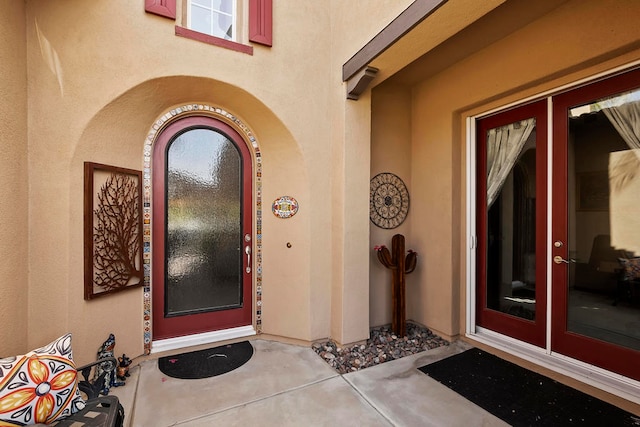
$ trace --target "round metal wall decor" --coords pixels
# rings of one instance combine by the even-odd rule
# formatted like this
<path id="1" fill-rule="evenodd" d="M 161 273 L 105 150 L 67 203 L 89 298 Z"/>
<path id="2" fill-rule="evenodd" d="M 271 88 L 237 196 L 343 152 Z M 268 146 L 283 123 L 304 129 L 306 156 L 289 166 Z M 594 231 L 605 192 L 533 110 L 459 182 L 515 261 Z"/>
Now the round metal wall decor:
<path id="1" fill-rule="evenodd" d="M 299 207 L 298 203 L 295 198 L 288 196 L 282 196 L 274 201 L 272 205 L 272 212 L 276 217 L 285 219 L 294 216 L 297 212 Z"/>
<path id="2" fill-rule="evenodd" d="M 384 229 L 392 229 L 398 227 L 405 219 L 408 213 L 409 207 L 409 194 L 405 184 L 399 177 L 392 173 L 380 173 L 370 180 L 370 220 L 377 226 Z"/>

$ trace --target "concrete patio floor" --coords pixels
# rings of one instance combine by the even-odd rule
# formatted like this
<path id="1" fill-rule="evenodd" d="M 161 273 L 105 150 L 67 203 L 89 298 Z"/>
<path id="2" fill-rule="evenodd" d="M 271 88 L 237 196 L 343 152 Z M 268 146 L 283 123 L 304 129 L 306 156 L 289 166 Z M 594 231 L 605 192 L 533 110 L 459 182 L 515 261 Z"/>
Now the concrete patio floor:
<path id="1" fill-rule="evenodd" d="M 311 348 L 271 341 L 256 339 L 251 341 L 255 352 L 250 361 L 234 371 L 208 379 L 182 380 L 167 377 L 158 368 L 157 359 L 146 360 L 133 368 L 125 386 L 111 389 L 111 394 L 118 396 L 125 409 L 125 425 L 135 427 L 190 426 L 245 426 L 250 425 L 275 426 L 507 426 L 504 422 L 422 373 L 417 368 L 465 350 L 469 346 L 459 342 L 351 373 L 340 375 L 323 361 Z"/>

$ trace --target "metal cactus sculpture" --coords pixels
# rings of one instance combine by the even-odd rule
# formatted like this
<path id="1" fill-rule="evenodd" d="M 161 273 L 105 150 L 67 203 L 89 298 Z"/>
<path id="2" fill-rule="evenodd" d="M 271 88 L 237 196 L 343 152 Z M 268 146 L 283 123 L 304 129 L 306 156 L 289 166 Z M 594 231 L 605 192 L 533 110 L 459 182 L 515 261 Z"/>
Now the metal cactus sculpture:
<path id="1" fill-rule="evenodd" d="M 411 250 L 409 250 L 405 257 L 405 240 L 404 236 L 400 234 L 395 234 L 392 239 L 392 249 L 391 253 L 384 245 L 375 248 L 379 261 L 387 268 L 392 269 L 392 330 L 399 336 L 406 336 L 405 292 L 405 275 L 414 271 L 417 261 L 417 253 Z"/>

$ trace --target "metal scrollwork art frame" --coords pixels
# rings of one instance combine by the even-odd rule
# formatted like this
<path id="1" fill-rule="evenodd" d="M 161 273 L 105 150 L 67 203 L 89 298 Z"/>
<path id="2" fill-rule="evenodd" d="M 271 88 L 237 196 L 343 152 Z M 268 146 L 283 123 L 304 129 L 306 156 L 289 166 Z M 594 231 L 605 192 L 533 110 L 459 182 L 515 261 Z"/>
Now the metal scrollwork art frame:
<path id="1" fill-rule="evenodd" d="M 397 227 L 403 223 L 409 211 L 409 194 L 405 183 L 396 175 L 392 173 L 379 173 L 370 180 L 370 219 L 372 223 L 381 228 L 386 229 L 392 229 Z"/>
<path id="2" fill-rule="evenodd" d="M 84 166 L 84 259 L 85 265 L 84 278 L 84 299 L 88 300 L 123 290 L 140 286 L 143 282 L 142 209 L 141 203 L 142 185 L 142 175 L 139 171 L 85 161 Z"/>

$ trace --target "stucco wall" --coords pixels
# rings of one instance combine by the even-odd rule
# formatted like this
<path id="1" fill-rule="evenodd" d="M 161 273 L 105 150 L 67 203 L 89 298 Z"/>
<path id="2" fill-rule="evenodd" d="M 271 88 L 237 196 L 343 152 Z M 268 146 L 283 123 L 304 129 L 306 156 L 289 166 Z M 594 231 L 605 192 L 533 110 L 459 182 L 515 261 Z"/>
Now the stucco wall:
<path id="1" fill-rule="evenodd" d="M 29 3 L 28 27 L 31 87 L 30 116 L 34 120 L 29 132 L 34 149 L 30 164 L 33 175 L 32 205 L 35 216 L 47 219 L 31 222 L 33 251 L 31 261 L 39 267 L 32 271 L 33 297 L 31 319 L 39 316 L 35 308 L 46 301 L 58 308 L 46 325 L 29 331 L 30 344 L 36 344 L 69 329 L 75 334 L 79 357 L 90 358 L 109 332 L 116 333 L 117 349 L 132 355 L 142 354 L 142 290 L 133 290 L 87 302 L 82 299 L 82 162 L 93 161 L 141 170 L 144 137 L 159 115 L 180 102 L 204 102 L 224 108 L 238 116 L 253 130 L 263 149 L 263 199 L 266 206 L 277 197 L 289 193 L 301 202 L 301 212 L 289 221 L 278 220 L 266 210 L 263 224 L 264 262 L 263 285 L 264 303 L 263 326 L 266 333 L 310 340 L 311 305 L 309 295 L 311 282 L 329 283 L 328 273 L 309 278 L 309 227 L 320 199 L 331 199 L 318 188 L 318 198 L 310 198 L 305 169 L 312 177 L 322 171 L 316 165 L 329 163 L 327 154 L 316 147 L 329 136 L 322 115 L 327 114 L 326 97 L 319 89 L 325 79 L 327 48 L 316 43 L 318 55 L 300 63 L 296 73 L 289 70 L 287 58 L 304 55 L 301 39 L 316 39 L 314 32 L 322 33 L 326 27 L 316 14 L 314 26 L 301 9 L 276 7 L 274 20 L 293 24 L 274 27 L 274 49 L 256 47 L 252 56 L 174 36 L 174 22 L 144 13 L 139 4 L 125 1 L 98 5 L 76 0 L 58 4 L 34 1 Z M 51 68 L 38 47 L 39 39 L 46 38 L 58 59 Z M 328 262 L 330 255 L 323 252 L 316 262 Z M 302 102 L 302 92 L 314 99 L 312 103 Z M 285 245 L 291 239 L 294 248 L 288 252 Z M 312 309 L 328 311 L 328 307 L 316 306 Z M 309 87 L 307 78 L 316 83 Z"/>
<path id="2" fill-rule="evenodd" d="M 0 65 L 12 84 L 6 86 L 10 98 L 0 106 L 11 121 L 3 125 L 3 137 L 14 135 L 8 157 L 2 159 L 3 199 L 22 209 L 9 210 L 3 204 L 0 242 L 2 277 L 23 278 L 3 285 L 13 297 L 11 304 L 0 302 L 10 315 L 19 349 L 41 345 L 68 331 L 74 333 L 76 357 L 80 362 L 95 358 L 95 350 L 111 331 L 118 338 L 117 351 L 135 356 L 142 353 L 142 292 L 136 289 L 86 303 L 82 297 L 82 162 L 91 161 L 141 169 L 143 141 L 154 120 L 171 107 L 186 102 L 202 102 L 223 107 L 243 120 L 257 136 L 263 155 L 263 332 L 306 341 L 331 336 L 343 343 L 365 339 L 370 326 L 388 322 L 389 277 L 373 257 L 372 245 L 388 242 L 397 230 L 407 236 L 407 246 L 419 252 L 418 269 L 407 279 L 408 316 L 446 335 L 458 335 L 464 314 L 464 129 L 462 112 L 477 112 L 637 58 L 636 3 L 613 1 L 550 2 L 561 6 L 533 22 L 505 30 L 501 41 L 491 38 L 475 52 L 411 86 L 391 79 L 357 101 L 346 101 L 340 66 L 412 1 L 393 1 L 331 2 L 331 9 L 321 2 L 278 2 L 274 9 L 274 47 L 255 46 L 252 56 L 175 36 L 173 21 L 145 13 L 140 3 L 123 0 L 105 2 L 29 0 L 26 4 L 26 29 L 19 19 L 24 3 L 3 3 L 1 55 L 17 55 L 16 61 Z M 371 230 L 368 221 L 368 181 L 378 171 L 393 171 L 405 179 L 411 193 L 410 219 L 394 232 Z M 277 196 L 292 195 L 300 202 L 300 212 L 290 220 L 276 219 L 266 208 Z M 510 24 L 502 18 L 457 39 L 460 49 Z M 27 95 L 24 59 L 28 59 L 29 188 L 26 183 L 26 141 L 26 118 L 14 105 L 24 105 Z M 26 55 L 14 52 L 26 33 Z M 20 282 L 26 282 L 29 269 L 29 301 Z M 353 25 L 359 15 L 368 19 Z M 5 218 L 16 227 L 4 227 Z"/>
<path id="3" fill-rule="evenodd" d="M 395 85 L 385 85 L 372 92 L 371 147 L 371 179 L 379 173 L 388 172 L 393 173 L 402 179 L 407 187 L 410 199 L 409 213 L 406 220 L 398 227 L 393 229 L 383 229 L 370 222 L 370 246 L 369 250 L 370 272 L 370 326 L 378 326 L 390 323 L 392 314 L 392 293 L 391 288 L 392 272 L 384 267 L 379 261 L 373 247 L 377 245 L 386 245 L 391 251 L 391 241 L 394 234 L 404 234 L 406 250 L 412 249 L 414 244 L 410 218 L 413 214 L 412 199 L 414 192 L 411 179 L 411 116 L 408 112 L 411 107 L 411 92 L 407 87 Z M 420 291 L 413 274 L 406 276 L 407 302 L 412 301 Z M 422 268 L 421 254 L 418 254 L 417 271 Z"/>
<path id="4" fill-rule="evenodd" d="M 335 0 L 331 9 L 321 2 L 278 4 L 274 7 L 274 47 L 254 46 L 253 56 L 175 36 L 174 21 L 145 13 L 141 3 L 124 0 L 105 2 L 30 0 L 8 10 L 19 14 L 26 3 L 26 20 L 10 19 L 11 14 L 3 13 L 3 33 L 14 37 L 1 47 L 12 51 L 21 35 L 26 38 L 21 71 L 15 74 L 17 104 L 28 97 L 29 183 L 29 239 L 26 216 L 3 214 L 18 226 L 1 232 L 23 233 L 20 246 L 0 244 L 12 274 L 26 282 L 29 273 L 29 304 L 24 289 L 12 284 L 8 291 L 19 296 L 11 309 L 22 328 L 15 329 L 20 348 L 39 346 L 66 332 L 73 332 L 75 357 L 80 363 L 93 359 L 97 348 L 110 332 L 117 336 L 116 352 L 136 356 L 143 352 L 142 290 L 134 289 L 90 301 L 83 300 L 83 161 L 89 161 L 142 170 L 144 140 L 154 121 L 171 107 L 188 101 L 220 106 L 243 120 L 259 140 L 263 161 L 263 332 L 308 341 L 332 336 L 343 342 L 358 341 L 368 336 L 368 224 L 361 219 L 367 217 L 370 101 L 347 104 L 341 74 L 342 64 L 411 2 L 385 1 L 385 8 L 373 7 L 374 0 L 348 5 Z M 288 221 L 275 218 L 268 210 L 269 203 L 281 195 L 295 196 L 301 204 L 299 213 Z M 13 175 L 8 181 L 25 189 L 4 198 L 27 210 L 26 184 L 8 169 Z M 11 163 L 14 168 L 26 161 L 26 146 L 11 145 L 22 157 Z M 16 121 L 16 131 L 26 140 L 26 119 Z M 369 16 L 362 25 L 353 25 L 353 16 Z M 26 258 L 27 240 L 30 246 L 28 264 L 15 261 Z M 365 124 L 349 128 L 351 122 Z"/>
<path id="5" fill-rule="evenodd" d="M 330 229 L 330 243 L 332 252 L 330 293 L 324 294 L 330 296 L 330 336 L 341 343 L 349 343 L 366 339 L 369 333 L 369 263 L 370 249 L 368 243 L 368 197 L 370 161 L 370 144 L 371 100 L 370 93 L 366 93 L 357 101 L 347 101 L 345 86 L 342 81 L 342 65 L 388 24 L 410 4 L 411 0 L 395 1 L 390 0 L 353 2 L 332 0 L 330 9 L 331 31 L 329 35 L 331 43 L 330 71 L 330 84 L 327 88 L 329 95 L 331 108 L 329 126 L 332 131 L 328 147 L 331 151 L 330 176 L 331 204 L 323 221 Z M 320 264 L 312 263 L 312 269 L 323 268 Z M 316 235 L 314 239 L 326 239 L 326 236 Z M 358 19 L 364 15 L 367 19 Z"/>
<path id="6" fill-rule="evenodd" d="M 412 132 L 412 190 L 411 235 L 423 266 L 417 273 L 420 292 L 408 305 L 408 316 L 446 335 L 456 335 L 462 332 L 465 318 L 465 277 L 466 241 L 465 224 L 466 136 L 465 117 L 495 108 L 540 92 L 640 59 L 636 18 L 640 12 L 640 4 L 633 2 L 605 1 L 568 1 L 515 31 L 511 31 L 501 39 L 452 64 L 442 71 L 413 85 L 411 114 Z M 499 33 L 501 26 L 509 26 L 509 17 L 516 19 L 517 9 L 508 4 L 503 9 L 486 17 L 487 21 L 464 33 L 448 46 L 451 51 L 477 41 L 482 35 L 477 29 L 490 28 Z M 448 53 L 440 51 L 433 54 L 432 61 L 443 60 Z M 399 83 L 391 79 L 380 86 Z M 420 69 L 412 70 L 412 76 L 419 75 Z"/>
<path id="7" fill-rule="evenodd" d="M 0 323 L 2 330 L 0 341 L 0 356 L 16 355 L 27 351 L 28 301 L 28 250 L 27 227 L 29 215 L 28 205 L 27 158 L 27 93 L 24 7 L 24 3 L 7 0 L 2 0 L 1 5 L 3 11 L 0 15 L 0 87 L 0 144 L 2 151 L 0 158 L 0 201 L 0 253 Z"/>

